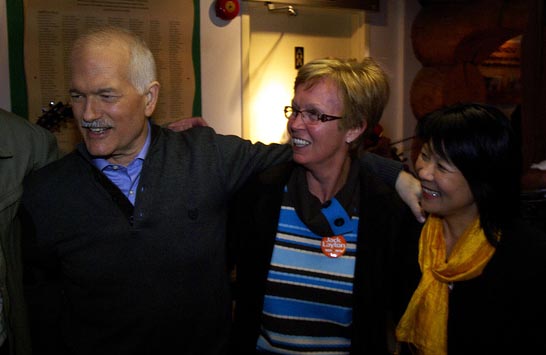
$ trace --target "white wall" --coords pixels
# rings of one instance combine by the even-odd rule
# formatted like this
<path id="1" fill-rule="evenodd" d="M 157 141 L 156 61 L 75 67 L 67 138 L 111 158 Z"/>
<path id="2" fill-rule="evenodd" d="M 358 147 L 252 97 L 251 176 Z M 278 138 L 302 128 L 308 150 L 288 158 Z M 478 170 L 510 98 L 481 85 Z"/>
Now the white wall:
<path id="1" fill-rule="evenodd" d="M 242 135 L 242 79 L 241 16 L 237 17 L 231 21 L 224 21 L 217 18 L 214 13 L 214 0 L 202 0 L 200 8 L 201 56 L 202 114 L 219 133 Z M 409 107 L 409 88 L 412 80 L 419 67 L 413 55 L 410 42 L 410 30 L 411 23 L 420 6 L 417 0 L 398 1 L 394 0 L 382 0 L 381 7 L 387 10 L 375 15 L 371 14 L 370 27 L 370 55 L 375 57 L 383 63 L 391 75 L 393 93 L 383 121 L 388 135 L 394 139 L 405 137 L 412 133 L 414 120 Z M 7 53 L 7 33 L 5 17 L 5 1 L 0 1 L 0 107 L 10 109 Z"/>
<path id="2" fill-rule="evenodd" d="M 241 43 L 242 33 L 241 17 L 239 16 L 230 21 L 219 20 L 214 13 L 214 0 L 201 0 L 200 5 L 201 77 L 202 93 L 202 116 L 220 133 L 242 135 L 242 54 Z"/>
<path id="3" fill-rule="evenodd" d="M 282 111 L 283 106 L 290 104 L 293 94 L 294 79 L 296 75 L 294 52 L 296 47 L 303 47 L 305 62 L 318 58 L 330 56 L 361 59 L 367 54 L 365 12 L 346 9 L 338 9 L 295 6 L 296 16 L 289 16 L 287 11 L 271 12 L 260 2 L 244 2 L 242 9 L 243 97 L 243 137 L 255 142 L 276 143 L 283 141 L 287 138 L 286 130 L 287 122 Z M 332 23 L 337 25 L 329 28 L 324 25 Z"/>
<path id="4" fill-rule="evenodd" d="M 379 14 L 368 13 L 368 20 L 370 27 L 369 42 L 370 55 L 380 62 L 388 72 L 391 80 L 391 96 L 381 122 L 385 130 L 386 135 L 394 141 L 413 136 L 416 120 L 411 110 L 409 93 L 413 79 L 421 67 L 420 62 L 415 58 L 411 42 L 411 27 L 414 19 L 421 7 L 417 0 L 398 1 L 394 0 L 381 0 L 381 10 Z M 396 146 L 399 151 L 404 151 L 404 157 L 410 159 L 409 152 L 411 141 Z"/>
<path id="5" fill-rule="evenodd" d="M 211 125 L 220 133 L 240 135 L 242 131 L 241 124 L 242 108 L 241 94 L 242 90 L 241 77 L 241 25 L 240 16 L 229 22 L 217 19 L 212 9 L 215 0 L 201 0 L 201 49 L 202 109 L 203 115 Z M 418 0 L 381 0 L 382 11 L 376 14 L 368 13 L 369 25 L 370 55 L 384 65 L 390 76 L 392 87 L 391 99 L 382 120 L 386 134 L 395 141 L 412 135 L 415 121 L 409 105 L 409 88 L 414 77 L 421 65 L 414 57 L 410 39 L 411 24 L 420 7 Z"/>

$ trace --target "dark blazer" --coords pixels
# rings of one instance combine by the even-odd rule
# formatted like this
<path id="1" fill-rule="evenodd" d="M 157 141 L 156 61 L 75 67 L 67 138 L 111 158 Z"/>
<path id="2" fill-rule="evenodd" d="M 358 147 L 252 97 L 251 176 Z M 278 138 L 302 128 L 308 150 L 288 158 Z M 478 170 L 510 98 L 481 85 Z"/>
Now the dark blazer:
<path id="1" fill-rule="evenodd" d="M 226 349 L 230 320 L 229 276 L 227 271 L 225 229 L 228 200 L 252 174 L 290 158 L 292 152 L 288 146 L 252 144 L 237 137 L 218 135 L 207 126 L 177 133 L 152 125 L 152 141 L 144 163 L 134 207 L 117 187 L 91 164 L 89 155 L 84 147 L 45 167 L 32 176 L 25 187 L 23 203 L 30 220 L 25 226 L 37 228 L 35 234 L 29 229 L 25 239 L 25 276 L 35 354 L 167 354 L 174 351 L 185 354 L 223 354 Z"/>
<path id="2" fill-rule="evenodd" d="M 386 354 L 388 346 L 387 331 L 392 322 L 387 311 L 393 301 L 393 286 L 396 282 L 397 265 L 403 250 L 407 253 L 415 253 L 420 226 L 394 191 L 362 167 L 360 173 L 360 217 L 357 246 L 357 258 L 355 270 L 353 299 L 352 354 Z M 232 204 L 228 227 L 228 234 L 235 259 L 231 261 L 236 265 L 234 327 L 232 337 L 231 354 L 248 354 L 254 351 L 259 331 L 265 284 L 275 238 L 280 210 L 283 188 L 290 177 L 294 164 L 288 163 L 271 169 L 261 174 L 239 194 Z M 417 254 L 411 255 L 416 260 Z"/>
<path id="3" fill-rule="evenodd" d="M 35 124 L 10 112 L 0 109 L 0 295 L 2 302 L 1 308 L 4 319 L 3 327 L 7 337 L 4 348 L 9 347 L 10 355 L 30 355 L 31 351 L 26 312 L 23 293 L 22 274 L 20 222 L 17 213 L 23 191 L 23 180 L 30 173 L 57 159 L 58 151 L 54 135 Z"/>

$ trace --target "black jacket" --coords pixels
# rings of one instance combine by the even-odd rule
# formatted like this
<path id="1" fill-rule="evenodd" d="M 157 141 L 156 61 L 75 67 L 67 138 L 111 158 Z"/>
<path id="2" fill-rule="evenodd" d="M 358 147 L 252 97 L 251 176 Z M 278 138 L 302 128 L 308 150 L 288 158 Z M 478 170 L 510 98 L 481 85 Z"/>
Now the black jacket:
<path id="1" fill-rule="evenodd" d="M 546 235 L 519 221 L 515 221 L 511 227 L 503 231 L 500 242 L 493 256 L 480 276 L 466 281 L 455 282 L 449 296 L 448 334 L 447 338 L 449 355 L 496 354 L 546 354 L 546 285 Z M 409 349 L 405 349 L 404 354 L 413 354 Z"/>
<path id="2" fill-rule="evenodd" d="M 290 147 L 255 145 L 236 137 L 217 135 L 209 128 L 199 128 L 177 133 L 152 125 L 152 141 L 143 166 L 134 208 L 120 190 L 90 163 L 88 154 L 83 147 L 34 174 L 24 188 L 24 205 L 36 230 L 36 234 L 28 233 L 25 239 L 25 276 L 35 354 L 168 354 L 172 351 L 184 354 L 221 354 L 225 352 L 230 321 L 229 279 L 226 266 L 225 228 L 228 198 L 254 173 L 290 158 Z"/>
<path id="3" fill-rule="evenodd" d="M 392 331 L 393 319 L 389 310 L 399 315 L 401 309 L 392 309 L 393 303 L 407 301 L 397 298 L 402 294 L 394 289 L 405 285 L 398 282 L 399 263 L 406 263 L 402 258 L 402 252 L 412 256 L 407 260 L 417 260 L 417 239 L 419 235 L 420 226 L 394 191 L 362 167 L 360 173 L 360 218 L 357 245 L 357 258 L 354 278 L 352 340 L 352 354 L 387 354 L 387 332 Z M 261 174 L 238 195 L 230 210 L 228 233 L 235 258 L 233 262 L 236 266 L 234 325 L 231 350 L 232 354 L 248 354 L 254 351 L 259 331 L 261 314 L 265 285 L 275 237 L 284 187 L 289 178 L 294 165 L 290 163 L 270 169 Z"/>

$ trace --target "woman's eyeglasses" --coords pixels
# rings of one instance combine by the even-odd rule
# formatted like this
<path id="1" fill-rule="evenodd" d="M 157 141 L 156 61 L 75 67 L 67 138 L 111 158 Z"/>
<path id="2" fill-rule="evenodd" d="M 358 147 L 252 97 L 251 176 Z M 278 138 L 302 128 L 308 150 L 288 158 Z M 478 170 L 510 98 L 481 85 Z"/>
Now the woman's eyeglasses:
<path id="1" fill-rule="evenodd" d="M 329 115 L 312 110 L 300 110 L 296 109 L 291 106 L 284 106 L 284 112 L 286 119 L 296 118 L 300 114 L 304 122 L 304 123 L 313 125 L 319 122 L 325 122 L 335 120 L 342 119 L 343 117 Z"/>

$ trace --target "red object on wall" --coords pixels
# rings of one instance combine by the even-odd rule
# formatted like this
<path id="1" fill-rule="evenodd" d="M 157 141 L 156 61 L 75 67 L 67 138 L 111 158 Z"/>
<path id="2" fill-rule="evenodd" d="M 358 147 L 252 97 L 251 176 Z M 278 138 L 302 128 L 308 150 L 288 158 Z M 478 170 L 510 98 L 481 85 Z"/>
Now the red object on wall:
<path id="1" fill-rule="evenodd" d="M 238 0 L 217 0 L 215 4 L 216 15 L 220 18 L 224 20 L 231 20 L 236 17 L 239 13 L 240 6 Z"/>

